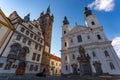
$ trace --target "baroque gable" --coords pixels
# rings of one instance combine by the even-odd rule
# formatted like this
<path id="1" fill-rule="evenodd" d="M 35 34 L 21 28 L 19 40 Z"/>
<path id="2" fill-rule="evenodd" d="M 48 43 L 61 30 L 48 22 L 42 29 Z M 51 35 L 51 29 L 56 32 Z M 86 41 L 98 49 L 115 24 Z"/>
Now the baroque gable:
<path id="1" fill-rule="evenodd" d="M 77 25 L 68 33 L 70 34 L 74 34 L 78 32 L 83 32 L 89 28 L 79 25 Z"/>

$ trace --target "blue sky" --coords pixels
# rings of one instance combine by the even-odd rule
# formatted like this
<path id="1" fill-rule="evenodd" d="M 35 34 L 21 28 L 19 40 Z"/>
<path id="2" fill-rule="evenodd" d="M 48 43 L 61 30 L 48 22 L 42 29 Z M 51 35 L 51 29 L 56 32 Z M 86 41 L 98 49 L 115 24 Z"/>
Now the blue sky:
<path id="1" fill-rule="evenodd" d="M 48 6 L 50 5 L 51 10 L 51 14 L 54 14 L 55 19 L 54 20 L 52 36 L 52 46 L 51 44 L 52 49 L 51 52 L 58 56 L 60 56 L 61 44 L 61 29 L 62 23 L 64 16 L 68 16 L 67 17 L 72 28 L 74 27 L 76 21 L 79 25 L 85 25 L 84 18 L 84 14 L 83 14 L 85 5 L 86 6 L 89 6 L 93 13 L 96 14 L 97 18 L 99 22 L 103 27 L 106 35 L 109 40 L 118 40 L 114 42 L 116 47 L 116 44 L 120 43 L 120 8 L 120 0 L 0 0 L 0 6 L 3 11 L 6 15 L 7 16 L 14 11 L 17 11 L 19 15 L 23 18 L 25 16 L 29 13 L 30 13 L 30 19 L 32 20 L 36 19 L 41 15 L 39 14 L 43 11 L 45 12 Z M 120 54 L 120 46 L 117 45 L 117 48 Z"/>

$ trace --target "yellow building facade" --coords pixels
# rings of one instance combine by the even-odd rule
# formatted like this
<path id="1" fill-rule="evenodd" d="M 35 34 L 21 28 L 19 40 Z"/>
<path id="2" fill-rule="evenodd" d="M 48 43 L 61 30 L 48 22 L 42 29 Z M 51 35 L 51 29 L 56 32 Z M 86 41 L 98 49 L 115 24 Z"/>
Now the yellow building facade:
<path id="1" fill-rule="evenodd" d="M 0 56 L 2 54 L 2 50 L 5 46 L 5 41 L 8 42 L 6 41 L 11 31 L 14 29 L 12 25 L 5 15 L 0 8 Z"/>

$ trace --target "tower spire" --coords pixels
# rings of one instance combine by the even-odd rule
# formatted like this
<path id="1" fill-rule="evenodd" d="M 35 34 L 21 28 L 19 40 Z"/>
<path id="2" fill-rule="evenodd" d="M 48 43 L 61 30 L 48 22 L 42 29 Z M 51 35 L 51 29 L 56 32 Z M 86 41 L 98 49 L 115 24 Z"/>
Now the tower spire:
<path id="1" fill-rule="evenodd" d="M 66 16 L 65 16 L 63 21 L 63 25 L 69 24 L 69 21 L 68 21 Z"/>
<path id="2" fill-rule="evenodd" d="M 85 17 L 90 16 L 88 15 L 92 15 L 91 9 L 90 11 L 87 7 L 84 7 L 84 13 Z"/>
<path id="3" fill-rule="evenodd" d="M 50 5 L 49 5 L 46 12 L 47 13 L 49 14 L 50 12 Z"/>

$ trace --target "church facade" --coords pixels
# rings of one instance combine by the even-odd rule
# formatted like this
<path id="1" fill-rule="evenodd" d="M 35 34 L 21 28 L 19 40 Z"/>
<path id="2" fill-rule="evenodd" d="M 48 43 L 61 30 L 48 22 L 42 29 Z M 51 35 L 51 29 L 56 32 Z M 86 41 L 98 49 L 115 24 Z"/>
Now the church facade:
<path id="1" fill-rule="evenodd" d="M 104 32 L 103 28 L 99 23 L 97 19 L 95 14 L 92 14 L 91 10 L 89 10 L 86 6 L 84 10 L 84 14 L 86 25 L 87 26 L 83 26 L 77 24 L 77 22 L 75 26 L 72 30 L 71 28 L 68 21 L 66 16 L 64 17 L 62 29 L 62 36 L 61 40 L 62 44 L 61 55 L 61 61 L 62 66 L 61 73 L 64 74 L 78 74 L 82 75 L 87 74 L 94 74 L 99 75 L 103 74 L 120 75 L 120 61 L 115 51 L 114 50 L 112 44 L 111 46 L 111 41 L 108 40 Z"/>

